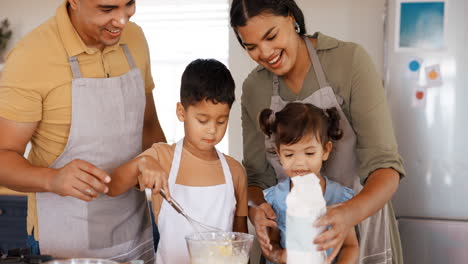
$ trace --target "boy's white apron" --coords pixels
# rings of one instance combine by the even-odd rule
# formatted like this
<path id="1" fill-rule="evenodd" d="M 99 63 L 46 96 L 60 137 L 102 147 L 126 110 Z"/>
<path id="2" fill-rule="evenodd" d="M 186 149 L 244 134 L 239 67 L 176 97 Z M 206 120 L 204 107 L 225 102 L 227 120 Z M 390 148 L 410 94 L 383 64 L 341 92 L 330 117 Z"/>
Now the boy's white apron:
<path id="1" fill-rule="evenodd" d="M 203 187 L 188 186 L 176 184 L 177 177 L 181 159 L 183 147 L 183 138 L 176 145 L 168 182 L 169 189 L 173 198 L 177 201 L 189 216 L 198 221 L 207 225 L 220 228 L 225 231 L 232 231 L 236 202 L 232 178 L 228 164 L 223 154 L 216 150 L 222 166 L 225 180 L 225 184 Z M 177 212 L 164 200 L 162 204 L 157 223 L 160 235 L 160 240 L 156 255 L 156 264 L 189 264 L 188 249 L 185 240 L 185 236 L 194 232 L 193 228 L 185 218 Z M 198 172 L 194 171 L 192 177 L 196 177 Z"/>
<path id="2" fill-rule="evenodd" d="M 92 202 L 85 202 L 72 197 L 63 197 L 53 193 L 37 193 L 37 201 L 40 250 L 42 254 L 48 254 L 56 258 L 75 258 L 79 257 L 112 259 L 121 262 L 125 262 L 136 259 L 141 259 L 148 263 L 154 263 L 154 248 L 152 236 L 152 228 L 145 193 L 133 188 L 118 197 L 100 195 Z M 140 70 L 136 67 L 133 59 L 126 45 L 121 45 L 124 51 L 131 70 L 122 76 L 110 78 L 82 78 L 77 57 L 70 57 L 69 60 L 73 75 L 72 88 L 72 119 L 68 142 L 63 152 L 50 167 L 61 168 L 72 160 L 79 159 L 89 162 L 109 173 L 116 167 L 138 155 L 141 151 L 144 113 L 146 99 L 143 79 Z"/>
<path id="3" fill-rule="evenodd" d="M 309 103 L 324 109 L 335 107 L 338 109 L 341 118 L 340 122 L 340 126 L 343 131 L 343 138 L 334 143 L 333 149 L 329 158 L 322 170 L 323 175 L 327 175 L 331 179 L 352 189 L 357 193 L 363 188 L 359 180 L 358 171 L 359 167 L 359 163 L 356 152 L 356 135 L 351 125 L 345 115 L 338 100 L 342 102 L 342 98 L 335 94 L 333 90 L 328 83 L 324 72 L 315 49 L 312 44 L 309 38 L 304 37 L 315 74 L 321 88 L 300 102 Z M 392 263 L 392 257 L 388 219 L 388 204 L 382 209 L 363 221 L 358 225 L 360 238 L 360 252 L 359 263 Z M 274 137 L 269 138 L 265 136 L 266 156 L 275 171 L 279 182 L 287 177 L 274 150 L 275 146 Z M 274 75 L 273 80 L 273 95 L 271 101 L 270 109 L 276 112 L 280 111 L 289 102 L 282 100 L 279 94 L 279 81 L 278 76 Z"/>

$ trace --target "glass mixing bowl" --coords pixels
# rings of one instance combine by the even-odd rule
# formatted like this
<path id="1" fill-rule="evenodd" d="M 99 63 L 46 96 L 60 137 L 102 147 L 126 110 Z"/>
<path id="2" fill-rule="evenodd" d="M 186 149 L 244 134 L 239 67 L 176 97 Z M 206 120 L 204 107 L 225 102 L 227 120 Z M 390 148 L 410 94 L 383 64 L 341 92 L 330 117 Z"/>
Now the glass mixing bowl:
<path id="1" fill-rule="evenodd" d="M 233 232 L 205 232 L 201 233 L 196 233 L 186 236 L 185 238 L 189 252 L 191 264 L 217 264 L 221 263 L 226 264 L 247 264 L 249 259 L 249 253 L 253 242 L 254 236 L 250 234 Z"/>

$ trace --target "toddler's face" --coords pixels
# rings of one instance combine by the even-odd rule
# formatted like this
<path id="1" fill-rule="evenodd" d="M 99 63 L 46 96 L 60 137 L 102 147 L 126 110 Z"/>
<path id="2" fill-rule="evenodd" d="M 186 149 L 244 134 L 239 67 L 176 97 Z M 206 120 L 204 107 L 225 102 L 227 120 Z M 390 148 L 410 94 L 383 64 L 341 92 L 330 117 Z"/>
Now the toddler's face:
<path id="1" fill-rule="evenodd" d="M 185 140 L 188 140 L 196 148 L 201 151 L 213 150 L 211 149 L 222 140 L 226 131 L 228 123 L 230 109 L 228 104 L 224 103 L 219 103 L 215 104 L 211 101 L 205 100 L 194 105 L 190 105 L 185 110 L 182 105 L 178 103 L 178 114 L 179 120 L 184 122 Z"/>
<path id="2" fill-rule="evenodd" d="M 318 142 L 314 136 L 310 135 L 302 138 L 299 142 L 289 145 L 281 144 L 278 151 L 280 161 L 286 173 L 289 177 L 302 176 L 310 173 L 314 173 L 319 176 L 323 161 L 327 160 L 333 143 L 329 142 L 325 145 L 325 148 Z"/>

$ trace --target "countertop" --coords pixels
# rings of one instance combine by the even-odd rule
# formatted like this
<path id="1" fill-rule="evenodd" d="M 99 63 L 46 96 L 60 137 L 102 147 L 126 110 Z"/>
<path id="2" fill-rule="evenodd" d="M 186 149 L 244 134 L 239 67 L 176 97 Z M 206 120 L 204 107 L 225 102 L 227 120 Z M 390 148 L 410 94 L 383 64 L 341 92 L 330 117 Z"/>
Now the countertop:
<path id="1" fill-rule="evenodd" d="M 27 194 L 28 193 L 17 192 L 9 189 L 5 187 L 0 186 L 0 195 L 21 195 L 26 196 Z"/>

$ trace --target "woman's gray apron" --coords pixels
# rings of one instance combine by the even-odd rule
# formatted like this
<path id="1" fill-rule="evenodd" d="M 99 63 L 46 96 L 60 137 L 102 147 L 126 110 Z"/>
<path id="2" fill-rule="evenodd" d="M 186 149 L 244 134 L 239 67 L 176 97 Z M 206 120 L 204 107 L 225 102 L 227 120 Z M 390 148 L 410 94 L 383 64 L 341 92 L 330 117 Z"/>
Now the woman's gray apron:
<path id="1" fill-rule="evenodd" d="M 37 193 L 37 201 L 39 232 L 40 253 L 51 255 L 55 258 L 69 258 L 73 257 L 102 258 L 123 262 L 140 259 L 148 263 L 154 263 L 154 249 L 151 223 L 145 193 L 133 188 L 118 197 L 111 197 L 101 194 L 93 201 L 87 202 L 71 197 L 63 197 L 53 193 Z M 63 152 L 50 167 L 58 169 L 76 159 L 87 161 L 109 173 L 115 168 L 141 153 L 144 112 L 146 99 L 143 79 L 140 70 L 137 68 L 127 46 L 122 46 L 131 70 L 122 76 L 109 78 L 82 78 L 77 57 L 70 57 L 69 62 L 73 73 L 72 90 L 72 121 L 67 144 Z"/>
<path id="2" fill-rule="evenodd" d="M 324 72 L 315 49 L 308 38 L 304 37 L 305 42 L 312 62 L 314 71 L 320 85 L 320 89 L 300 102 L 309 103 L 324 109 L 334 107 L 338 109 L 341 118 L 340 122 L 340 126 L 343 130 L 343 138 L 334 143 L 332 153 L 322 169 L 322 173 L 331 179 L 353 189 L 357 193 L 363 188 L 360 183 L 358 174 L 359 164 L 356 152 L 356 135 L 344 113 L 340 106 L 343 103 L 342 98 L 335 94 L 333 90 L 327 82 Z M 385 207 L 373 215 L 363 221 L 358 225 L 360 240 L 360 252 L 359 263 L 392 263 L 392 253 L 391 249 L 388 213 L 388 204 Z M 269 162 L 275 171 L 279 182 L 287 177 L 274 150 L 275 146 L 274 137 L 269 138 L 265 136 L 266 155 Z M 278 76 L 274 75 L 273 80 L 273 93 L 270 107 L 273 111 L 278 112 L 289 102 L 282 100 L 279 94 L 279 81 Z"/>

